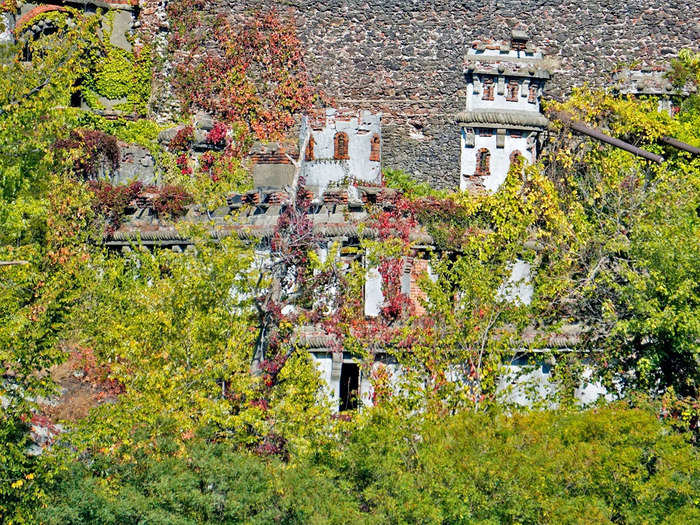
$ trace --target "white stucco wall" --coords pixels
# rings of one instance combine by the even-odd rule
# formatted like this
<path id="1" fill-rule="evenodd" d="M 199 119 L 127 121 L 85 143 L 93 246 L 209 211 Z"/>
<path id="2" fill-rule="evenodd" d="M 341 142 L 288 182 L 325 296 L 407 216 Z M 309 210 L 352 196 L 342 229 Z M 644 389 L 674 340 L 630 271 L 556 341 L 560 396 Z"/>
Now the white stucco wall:
<path id="1" fill-rule="evenodd" d="M 575 390 L 575 397 L 583 404 L 589 404 L 597 401 L 600 397 L 604 397 L 608 401 L 612 401 L 614 396 L 598 381 L 592 381 L 593 372 L 593 368 L 587 365 L 582 375 L 583 383 Z"/>
<path id="2" fill-rule="evenodd" d="M 339 397 L 339 380 L 332 381 L 332 369 L 333 363 L 331 354 L 319 354 L 311 353 L 314 363 L 320 374 L 321 380 L 325 383 L 327 391 L 326 392 L 331 401 L 333 401 L 336 405 Z"/>
<path id="3" fill-rule="evenodd" d="M 3 11 L 0 15 L 0 29 L 3 31 L 0 31 L 0 44 L 12 44 L 14 41 L 14 35 L 12 29 L 12 19 L 10 14 Z"/>
<path id="4" fill-rule="evenodd" d="M 488 148 L 490 155 L 490 176 L 479 178 L 488 192 L 494 193 L 504 181 L 510 166 L 510 155 L 517 150 L 524 156 L 529 164 L 535 162 L 533 146 L 537 133 L 532 126 L 509 127 L 505 122 L 513 122 L 500 117 L 495 120 L 488 120 L 489 124 L 477 118 L 465 122 L 461 131 L 461 166 L 460 189 L 464 191 L 470 187 L 470 178 L 476 174 L 477 154 L 481 148 Z M 503 73 L 503 69 L 498 68 L 499 74 L 475 71 L 467 77 L 466 99 L 465 108 L 467 112 L 493 112 L 500 114 L 509 112 L 526 113 L 533 115 L 535 122 L 540 116 L 540 99 L 546 79 L 524 76 L 518 73 Z M 542 60 L 541 52 L 522 54 L 512 50 L 505 54 L 497 50 L 486 50 L 480 53 L 475 50 L 469 50 L 470 59 L 478 60 L 479 56 L 502 60 L 516 62 L 522 58 Z M 485 81 L 493 82 L 493 100 L 483 100 Z M 518 91 L 516 100 L 509 100 L 509 83 L 517 83 Z M 498 148 L 498 128 L 505 131 L 504 147 Z M 530 89 L 535 86 L 535 100 L 530 103 Z M 466 139 L 468 130 L 474 134 L 473 144 Z M 511 137 L 511 131 L 519 131 L 520 137 Z M 484 131 L 490 131 L 491 136 L 484 135 Z M 491 69 L 495 73 L 497 68 Z"/>
<path id="5" fill-rule="evenodd" d="M 500 77 L 475 75 L 473 81 L 468 83 L 467 92 L 467 110 L 486 110 L 501 111 L 505 110 L 532 111 L 539 113 L 540 109 L 539 97 L 541 96 L 542 88 L 542 81 L 535 79 L 531 80 L 514 77 L 510 78 L 505 76 Z M 508 94 L 508 85 L 509 81 L 518 82 L 519 86 L 518 101 L 513 101 L 507 100 Z M 493 93 L 494 95 L 493 100 L 483 100 L 483 86 L 486 79 L 492 80 L 494 86 Z M 536 86 L 536 96 L 534 102 L 528 102 L 530 86 Z M 504 86 L 503 94 L 499 94 L 499 90 L 498 86 L 499 78 L 501 78 Z"/>
<path id="6" fill-rule="evenodd" d="M 505 401 L 523 406 L 532 406 L 533 402 L 547 400 L 553 407 L 556 403 L 557 384 L 552 380 L 552 367 L 542 359 L 537 359 L 533 365 L 526 357 L 522 357 L 509 364 L 504 365 L 503 374 L 499 383 L 499 390 Z M 334 410 L 338 411 L 340 399 L 340 373 L 336 378 L 332 378 L 332 354 L 328 353 L 311 354 L 322 379 L 326 385 L 326 392 Z M 575 391 L 575 397 L 581 405 L 586 405 L 592 403 L 603 397 L 609 401 L 614 397 L 598 382 L 592 380 L 592 366 L 585 365 L 581 384 Z M 362 406 L 372 406 L 373 391 L 371 379 L 371 375 L 360 367 L 359 394 Z M 372 371 L 382 365 L 389 374 L 389 382 L 393 389 L 400 389 L 401 375 L 401 367 L 393 362 L 380 361 L 373 364 Z M 456 366 L 449 376 L 449 381 L 460 381 L 459 370 Z M 357 362 L 355 359 L 345 356 L 341 362 Z"/>
<path id="7" fill-rule="evenodd" d="M 512 264 L 511 273 L 507 281 L 498 292 L 499 296 L 503 296 L 507 300 L 514 302 L 518 301 L 525 305 L 531 304 L 534 291 L 532 280 L 532 268 L 531 264 L 525 261 L 518 259 Z"/>
<path id="8" fill-rule="evenodd" d="M 372 317 L 378 316 L 384 303 L 384 298 L 382 290 L 382 278 L 380 273 L 376 267 L 372 267 L 367 270 L 364 289 L 365 296 L 364 301 L 364 312 L 365 316 Z"/>
<path id="9" fill-rule="evenodd" d="M 521 137 L 513 137 L 506 133 L 503 148 L 497 148 L 497 130 L 491 130 L 491 136 L 484 136 L 482 128 L 474 128 L 474 146 L 468 145 L 466 138 L 466 129 L 463 127 L 461 135 L 461 167 L 460 190 L 465 190 L 468 186 L 468 178 L 474 175 L 476 171 L 476 159 L 478 151 L 482 148 L 488 149 L 490 154 L 490 176 L 480 177 L 486 189 L 493 194 L 505 181 L 510 165 L 510 156 L 515 150 L 519 151 L 529 164 L 534 162 L 532 151 L 528 150 L 528 136 L 535 132 L 521 131 Z"/>
<path id="10" fill-rule="evenodd" d="M 322 129 L 313 130 L 307 118 L 303 119 L 300 134 L 300 144 L 304 143 L 306 137 L 310 132 L 314 142 L 314 160 L 308 161 L 304 160 L 302 164 L 302 174 L 305 178 L 307 186 L 318 195 L 322 193 L 329 184 L 339 182 L 346 178 L 373 183 L 381 183 L 381 161 L 370 161 L 371 138 L 376 135 L 380 137 L 380 159 L 381 157 L 381 114 L 373 114 L 367 111 L 361 111 L 355 116 L 338 116 L 335 110 L 330 109 L 326 111 L 325 124 Z M 337 132 L 345 132 L 348 136 L 348 160 L 334 160 L 334 138 Z"/>
<path id="11" fill-rule="evenodd" d="M 556 399 L 557 386 L 552 377 L 552 367 L 542 360 L 538 360 L 533 364 L 526 363 L 527 358 L 521 358 L 505 366 L 505 373 L 499 384 L 499 389 L 507 401 L 523 406 L 531 406 L 534 401 L 541 401 L 549 399 L 554 406 Z M 574 392 L 575 399 L 583 406 L 592 403 L 603 397 L 609 401 L 613 398 L 600 382 L 592 381 L 593 370 L 591 366 L 584 364 L 584 370 L 582 374 L 582 382 Z"/>

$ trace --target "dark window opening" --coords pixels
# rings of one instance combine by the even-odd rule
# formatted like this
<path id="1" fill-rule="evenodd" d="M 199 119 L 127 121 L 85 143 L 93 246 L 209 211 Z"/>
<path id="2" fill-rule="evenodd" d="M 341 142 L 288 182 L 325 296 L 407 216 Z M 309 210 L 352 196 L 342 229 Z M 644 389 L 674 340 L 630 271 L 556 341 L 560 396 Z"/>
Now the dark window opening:
<path id="1" fill-rule="evenodd" d="M 82 103 L 82 99 L 80 87 L 80 83 L 76 83 L 74 86 L 70 96 L 70 107 L 76 108 L 80 108 Z"/>
<path id="2" fill-rule="evenodd" d="M 340 400 L 339 411 L 354 410 L 358 408 L 359 382 L 359 366 L 355 363 L 343 363 L 341 368 L 340 385 Z"/>
<path id="3" fill-rule="evenodd" d="M 334 159 L 339 160 L 349 160 L 348 149 L 348 135 L 344 132 L 337 132 L 334 138 Z"/>

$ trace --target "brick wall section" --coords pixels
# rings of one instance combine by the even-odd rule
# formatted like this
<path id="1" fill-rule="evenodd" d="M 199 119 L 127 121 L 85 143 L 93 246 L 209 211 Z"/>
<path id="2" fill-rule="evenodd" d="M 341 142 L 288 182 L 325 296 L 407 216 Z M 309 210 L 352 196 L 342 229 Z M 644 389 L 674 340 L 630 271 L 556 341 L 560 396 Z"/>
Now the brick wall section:
<path id="1" fill-rule="evenodd" d="M 425 292 L 419 288 L 418 282 L 424 273 L 428 272 L 428 261 L 424 259 L 414 258 L 412 264 L 410 278 L 411 285 L 410 290 L 410 297 L 415 309 L 416 315 L 422 315 L 425 313 L 425 309 L 421 303 L 421 299 L 425 299 L 427 296 Z"/>
<path id="2" fill-rule="evenodd" d="M 19 34 L 23 30 L 26 25 L 39 15 L 53 11 L 66 11 L 66 7 L 55 5 L 49 4 L 46 4 L 35 7 L 23 15 L 16 21 L 15 30 L 15 34 Z"/>
<path id="3" fill-rule="evenodd" d="M 289 156 L 283 152 L 277 152 L 275 153 L 258 153 L 250 155 L 251 161 L 256 164 L 291 164 L 292 162 Z"/>
<path id="4" fill-rule="evenodd" d="M 610 73 L 617 65 L 639 60 L 643 64 L 665 64 L 682 46 L 697 49 L 700 38 L 700 3 L 663 0 L 652 3 L 645 0 L 577 2 L 573 0 L 488 0 L 476 1 L 434 0 L 287 0 L 284 4 L 271 0 L 212 0 L 215 9 L 239 15 L 258 6 L 288 6 L 296 18 L 300 37 L 306 48 L 311 77 L 343 108 L 363 108 L 382 113 L 384 166 L 402 168 L 439 187 L 457 188 L 459 183 L 459 129 L 448 121 L 452 115 L 464 108 L 465 85 L 462 73 L 462 57 L 473 40 L 487 38 L 508 39 L 511 28 L 517 23 L 522 24 L 535 44 L 560 61 L 546 95 L 558 97 L 585 81 L 600 86 L 609 81 Z"/>

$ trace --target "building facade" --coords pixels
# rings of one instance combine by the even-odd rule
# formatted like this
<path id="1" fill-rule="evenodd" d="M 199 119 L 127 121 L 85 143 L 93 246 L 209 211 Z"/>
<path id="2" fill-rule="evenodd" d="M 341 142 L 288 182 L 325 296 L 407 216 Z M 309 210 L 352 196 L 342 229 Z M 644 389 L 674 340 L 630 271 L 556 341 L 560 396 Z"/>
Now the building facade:
<path id="1" fill-rule="evenodd" d="M 464 111 L 459 113 L 456 120 L 460 127 L 461 145 L 460 155 L 461 163 L 460 190 L 482 189 L 494 193 L 504 181 L 511 164 L 516 158 L 521 157 L 531 164 L 536 161 L 540 137 L 549 124 L 540 111 L 540 100 L 546 83 L 550 76 L 543 63 L 543 55 L 529 43 L 527 35 L 520 31 L 514 31 L 510 42 L 475 42 L 465 56 L 466 102 Z"/>
<path id="2" fill-rule="evenodd" d="M 348 112 L 343 113 L 333 109 L 328 109 L 318 114 L 307 115 L 302 118 L 299 143 L 304 149 L 301 173 L 305 180 L 305 186 L 317 195 L 323 194 L 328 187 L 342 185 L 351 182 L 360 182 L 379 185 L 381 181 L 381 113 L 375 114 L 368 111 Z"/>

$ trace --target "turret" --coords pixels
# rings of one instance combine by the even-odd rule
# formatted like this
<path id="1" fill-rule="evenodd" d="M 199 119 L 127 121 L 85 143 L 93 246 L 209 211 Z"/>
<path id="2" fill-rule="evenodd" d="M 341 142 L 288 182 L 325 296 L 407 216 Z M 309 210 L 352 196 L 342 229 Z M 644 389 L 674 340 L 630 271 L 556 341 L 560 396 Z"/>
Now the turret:
<path id="1" fill-rule="evenodd" d="M 484 189 L 491 192 L 495 192 L 505 179 L 512 161 L 519 156 L 531 163 L 537 159 L 539 134 L 547 128 L 548 121 L 540 112 L 540 98 L 550 74 L 544 67 L 543 55 L 529 43 L 527 34 L 522 31 L 514 30 L 510 42 L 475 42 L 466 54 L 464 72 L 467 85 L 465 110 L 456 116 L 461 129 L 461 167 L 460 190 Z"/>
<path id="2" fill-rule="evenodd" d="M 300 147 L 304 148 L 301 173 L 305 180 L 306 187 L 319 197 L 329 185 L 338 185 L 344 182 L 354 181 L 375 184 L 381 183 L 381 114 L 374 114 L 367 111 L 345 113 L 332 109 L 326 109 L 322 114 L 306 116 L 303 120 L 300 132 Z"/>

